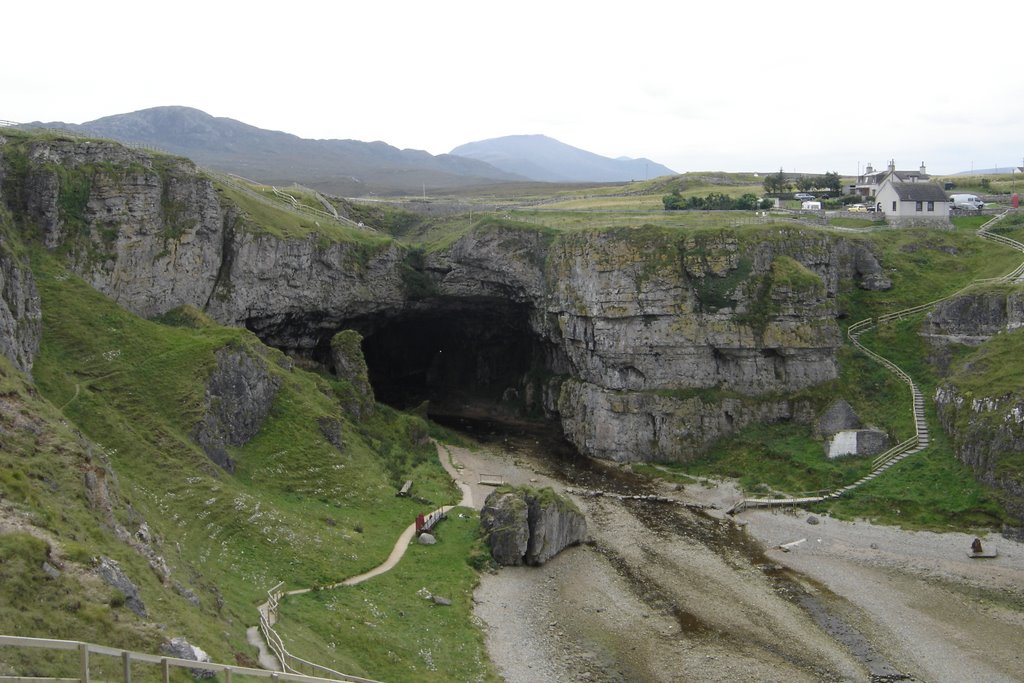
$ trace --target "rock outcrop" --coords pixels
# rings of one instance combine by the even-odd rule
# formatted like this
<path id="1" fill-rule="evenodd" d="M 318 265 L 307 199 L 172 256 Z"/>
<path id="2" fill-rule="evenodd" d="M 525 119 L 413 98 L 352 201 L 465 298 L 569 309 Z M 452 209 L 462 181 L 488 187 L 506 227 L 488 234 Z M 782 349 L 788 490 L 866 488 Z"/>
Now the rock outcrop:
<path id="1" fill-rule="evenodd" d="M 954 342 L 972 345 L 978 345 L 1000 332 L 1014 330 L 1024 326 L 1024 292 L 998 289 L 968 293 L 939 303 L 926 317 L 920 333 L 935 341 Z"/>
<path id="2" fill-rule="evenodd" d="M 19 257 L 10 249 L 9 240 L 5 235 L 4 225 L 0 225 L 0 354 L 8 358 L 15 367 L 24 372 L 30 373 L 39 346 L 41 335 L 41 306 L 33 275 L 25 260 Z M 0 208 L 0 224 L 5 220 Z"/>
<path id="3" fill-rule="evenodd" d="M 966 395 L 950 384 L 938 387 L 935 396 L 937 412 L 944 429 L 951 437 L 957 457 L 971 468 L 979 480 L 1001 492 L 1006 510 L 1019 520 L 1024 520 L 1024 473 L 1020 456 L 1024 451 L 1024 396 L 1014 395 L 999 397 L 975 397 Z"/>
<path id="4" fill-rule="evenodd" d="M 494 559 L 498 564 L 508 566 L 525 565 L 541 565 L 569 546 L 582 542 L 586 536 L 586 520 L 573 503 L 550 489 L 536 490 L 528 488 L 500 488 L 488 496 L 481 514 L 481 523 Z"/>
<path id="5" fill-rule="evenodd" d="M 343 400 L 343 404 L 349 412 L 358 418 L 371 413 L 374 405 L 374 392 L 369 380 L 367 364 L 361 348 L 362 336 L 354 330 L 342 330 L 331 339 L 331 366 L 338 377 L 347 381 L 352 387 L 353 395 Z"/>
<path id="6" fill-rule="evenodd" d="M 1020 520 L 1024 520 L 1024 460 L 1020 455 L 1024 450 L 1024 388 L 1012 384 L 1014 370 L 1005 366 L 1016 361 L 1020 328 L 1024 323 L 1024 293 L 1019 286 L 998 286 L 964 294 L 938 304 L 923 322 L 921 332 L 933 346 L 932 361 L 947 378 L 936 389 L 935 398 L 937 413 L 943 428 L 950 437 L 957 457 L 972 469 L 977 479 L 998 491 L 1007 511 Z M 954 362 L 948 349 L 957 343 L 977 347 L 971 354 Z M 998 367 L 999 387 L 992 386 L 988 381 L 976 379 L 976 375 Z M 986 358 L 989 350 L 1003 348 L 994 359 Z"/>
<path id="7" fill-rule="evenodd" d="M 281 382 L 272 375 L 264 358 L 249 351 L 227 347 L 216 352 L 217 364 L 207 383 L 203 416 L 194 429 L 193 435 L 210 459 L 229 472 L 234 471 L 234 463 L 226 449 L 244 445 L 258 433 L 272 406 Z"/>
<path id="8" fill-rule="evenodd" d="M 424 254 L 377 235 L 351 240 L 327 238 L 310 226 L 287 234 L 260 224 L 233 200 L 233 190 L 219 186 L 187 160 L 152 156 L 104 142 L 34 140 L 6 146 L 0 176 L 5 203 L 81 276 L 133 312 L 149 318 L 183 305 L 193 305 L 221 324 L 247 327 L 272 346 L 329 362 L 331 338 L 342 328 L 371 329 L 379 321 L 413 313 L 423 318 L 435 307 L 525 311 L 524 332 L 533 336 L 531 377 L 496 392 L 510 401 L 521 400 L 533 412 L 561 420 L 566 434 L 584 453 L 619 460 L 686 460 L 720 437 L 753 422 L 813 419 L 807 407 L 779 398 L 837 377 L 840 340 L 836 296 L 842 286 L 887 287 L 883 270 L 863 241 L 792 226 L 774 226 L 769 230 L 664 231 L 654 227 L 559 233 L 489 217 L 445 249 Z M 200 438 L 226 463 L 211 424 Z"/>
<path id="9" fill-rule="evenodd" d="M 186 660 L 206 663 L 212 661 L 209 655 L 202 649 L 189 643 L 187 639 L 179 636 L 161 644 L 160 649 L 161 653 L 170 657 Z M 217 671 L 208 669 L 196 668 L 190 670 L 191 675 L 194 680 L 206 680 L 216 678 Z"/>
<path id="10" fill-rule="evenodd" d="M 124 605 L 141 618 L 147 618 L 147 610 L 139 594 L 138 588 L 125 573 L 117 561 L 107 557 L 99 557 L 95 571 L 100 578 L 110 586 L 120 591 L 124 596 Z"/>

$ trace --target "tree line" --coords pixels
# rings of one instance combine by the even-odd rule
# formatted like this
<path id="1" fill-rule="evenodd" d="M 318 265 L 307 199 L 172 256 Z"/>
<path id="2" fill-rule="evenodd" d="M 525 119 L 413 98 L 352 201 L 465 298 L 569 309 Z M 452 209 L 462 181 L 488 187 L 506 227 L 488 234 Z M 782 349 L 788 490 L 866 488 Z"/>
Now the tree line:
<path id="1" fill-rule="evenodd" d="M 780 168 L 778 172 L 765 177 L 763 183 L 765 191 L 769 194 L 780 194 L 793 191 L 794 188 L 802 192 L 807 192 L 817 189 L 826 190 L 831 193 L 838 194 L 842 192 L 842 184 L 840 175 L 836 172 L 827 172 L 823 175 L 818 176 L 812 175 L 789 176 Z"/>
<path id="2" fill-rule="evenodd" d="M 750 210 L 771 208 L 775 203 L 770 200 L 761 200 L 755 195 L 751 193 L 746 193 L 737 198 L 718 192 L 713 192 L 703 197 L 698 196 L 682 197 L 677 188 L 671 194 L 663 196 L 663 203 L 665 210 L 684 210 L 688 209 L 707 210 Z"/>

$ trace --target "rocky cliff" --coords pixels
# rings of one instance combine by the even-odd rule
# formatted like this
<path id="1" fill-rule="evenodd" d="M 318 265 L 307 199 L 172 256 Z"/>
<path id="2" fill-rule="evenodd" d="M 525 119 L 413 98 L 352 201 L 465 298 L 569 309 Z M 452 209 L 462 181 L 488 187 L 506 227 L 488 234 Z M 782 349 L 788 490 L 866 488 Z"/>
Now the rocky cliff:
<path id="1" fill-rule="evenodd" d="M 41 326 L 41 313 L 40 302 L 32 272 L 25 258 L 18 255 L 7 233 L 5 211 L 0 207 L 0 355 L 7 357 L 16 368 L 24 372 L 30 372 L 40 342 Z"/>
<path id="2" fill-rule="evenodd" d="M 1024 461 L 1020 456 L 1024 451 L 1024 395 L 1009 395 L 998 397 L 976 397 L 967 392 L 962 392 L 950 383 L 936 390 L 935 399 L 939 417 L 945 431 L 950 435 L 958 458 L 972 469 L 979 480 L 1001 492 L 1005 510 L 1018 519 L 1024 520 Z"/>
<path id="3" fill-rule="evenodd" d="M 755 422 L 811 419 L 809 408 L 784 396 L 837 377 L 836 295 L 845 282 L 872 289 L 888 286 L 880 266 L 864 242 L 809 229 L 785 227 L 675 231 L 652 227 L 559 233 L 489 217 L 446 248 L 423 255 L 380 236 L 330 237 L 314 229 L 279 231 L 235 202 L 230 193 L 186 160 L 143 154 L 108 142 L 0 138 L 0 193 L 19 223 L 95 287 L 139 315 L 152 317 L 184 304 L 196 306 L 220 323 L 248 327 L 272 346 L 330 363 L 330 339 L 340 330 L 352 327 L 367 337 L 363 345 L 388 343 L 399 357 L 429 323 L 435 332 L 423 344 L 441 343 L 451 336 L 485 329 L 490 336 L 477 345 L 469 339 L 441 364 L 438 350 L 423 349 L 423 367 L 403 368 L 404 375 L 434 378 L 447 367 L 454 369 L 446 387 L 484 385 L 503 401 L 519 400 L 532 410 L 561 420 L 566 435 L 587 454 L 618 460 L 685 460 L 720 436 Z"/>
<path id="4" fill-rule="evenodd" d="M 944 429 L 950 436 L 958 458 L 972 469 L 979 480 L 999 491 L 1008 513 L 1024 520 L 1024 423 L 1024 387 L 1015 368 L 1024 344 L 1024 333 L 1020 329 L 1024 320 L 1024 291 L 1015 285 L 978 290 L 941 303 L 926 318 L 921 331 L 941 352 L 933 355 L 947 365 L 948 345 L 957 343 L 977 347 L 974 351 L 965 354 L 949 368 L 949 375 L 938 387 L 935 394 L 937 412 Z"/>
<path id="5" fill-rule="evenodd" d="M 835 297 L 843 280 L 870 286 L 884 285 L 877 261 L 863 244 L 812 231 L 785 230 L 743 235 L 729 229 L 693 234 L 644 229 L 545 235 L 512 226 L 492 225 L 458 241 L 453 247 L 432 257 L 427 265 L 438 277 L 438 291 L 455 296 L 481 292 L 531 303 L 530 328 L 549 351 L 549 370 L 566 378 L 558 392 L 538 391 L 558 400 L 545 406 L 550 413 L 559 415 L 566 435 L 585 453 L 614 460 L 683 460 L 700 451 L 713 440 L 753 422 L 811 418 L 807 407 L 778 397 L 837 377 L 836 349 L 840 346 Z M 721 389 L 738 397 L 722 397 Z"/>
<path id="6" fill-rule="evenodd" d="M 508 566 L 523 565 L 541 565 L 569 546 L 582 542 L 586 537 L 586 519 L 571 501 L 556 494 L 550 489 L 536 490 L 529 488 L 501 488 L 488 495 L 481 513 L 481 523 L 494 559 L 498 564 Z"/>

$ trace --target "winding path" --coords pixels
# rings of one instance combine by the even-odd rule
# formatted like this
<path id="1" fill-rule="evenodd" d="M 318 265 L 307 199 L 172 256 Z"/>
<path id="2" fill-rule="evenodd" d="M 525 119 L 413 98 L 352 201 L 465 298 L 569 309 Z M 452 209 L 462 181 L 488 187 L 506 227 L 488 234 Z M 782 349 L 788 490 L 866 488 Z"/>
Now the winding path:
<path id="1" fill-rule="evenodd" d="M 378 683 L 369 679 L 347 675 L 294 656 L 287 651 L 281 638 L 273 627 L 276 623 L 279 601 L 285 597 L 304 594 L 315 590 L 328 590 L 340 587 L 356 585 L 392 570 L 403 557 L 416 533 L 415 521 L 401 533 L 387 559 L 381 564 L 363 573 L 326 586 L 301 588 L 283 592 L 278 590 L 284 583 L 279 583 L 268 591 L 268 600 L 257 607 L 261 622 L 247 631 L 248 642 L 259 649 L 259 664 L 266 669 L 291 673 L 301 673 L 300 668 L 310 671 L 315 675 L 360 683 Z M 441 506 L 430 515 L 443 515 L 455 507 L 474 507 L 474 497 L 470 486 L 461 479 L 461 475 L 450 462 L 450 454 L 446 447 L 434 441 L 441 464 L 463 493 L 459 504 Z"/>
<path id="2" fill-rule="evenodd" d="M 894 363 L 881 355 L 869 349 L 860 342 L 860 336 L 879 325 L 930 310 L 940 303 L 953 298 L 979 285 L 1019 282 L 1024 280 L 1024 261 L 1011 272 L 1001 276 L 976 280 L 950 295 L 930 302 L 877 317 L 859 321 L 848 328 L 847 335 L 853 345 L 909 385 L 911 391 L 915 429 L 914 435 L 876 458 L 869 473 L 855 482 L 831 491 L 801 497 L 773 498 L 743 498 L 734 504 L 726 513 L 735 514 L 747 508 L 762 507 L 793 506 L 815 503 L 838 498 L 879 476 L 898 462 L 927 448 L 929 444 L 928 426 L 924 406 L 924 398 L 913 378 Z M 1006 210 L 981 226 L 976 233 L 979 237 L 1003 244 L 1024 253 L 1024 243 L 988 231 L 1011 211 Z"/>

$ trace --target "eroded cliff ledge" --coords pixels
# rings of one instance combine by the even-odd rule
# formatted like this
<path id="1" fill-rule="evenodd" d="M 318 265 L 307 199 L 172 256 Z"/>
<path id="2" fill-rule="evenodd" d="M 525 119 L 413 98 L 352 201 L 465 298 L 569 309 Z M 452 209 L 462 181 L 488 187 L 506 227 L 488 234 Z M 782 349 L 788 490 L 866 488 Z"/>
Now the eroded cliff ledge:
<path id="1" fill-rule="evenodd" d="M 622 461 L 688 459 L 719 437 L 752 422 L 811 419 L 809 407 L 788 396 L 836 377 L 839 334 L 835 297 L 841 286 L 886 286 L 880 266 L 863 241 L 790 225 L 679 231 L 654 227 L 562 233 L 487 217 L 445 249 L 423 254 L 377 234 L 342 235 L 311 225 L 280 231 L 239 204 L 230 192 L 183 159 L 154 157 L 105 142 L 0 140 L 0 191 L 17 220 L 86 280 L 136 314 L 152 317 L 184 304 L 196 306 L 222 324 L 249 327 L 271 346 L 329 364 L 331 339 L 340 329 L 357 329 L 363 336 L 371 380 L 398 357 L 408 362 L 397 381 L 415 377 L 431 400 L 459 395 L 460 402 L 483 398 L 505 408 L 559 419 L 568 438 L 587 454 Z"/>

